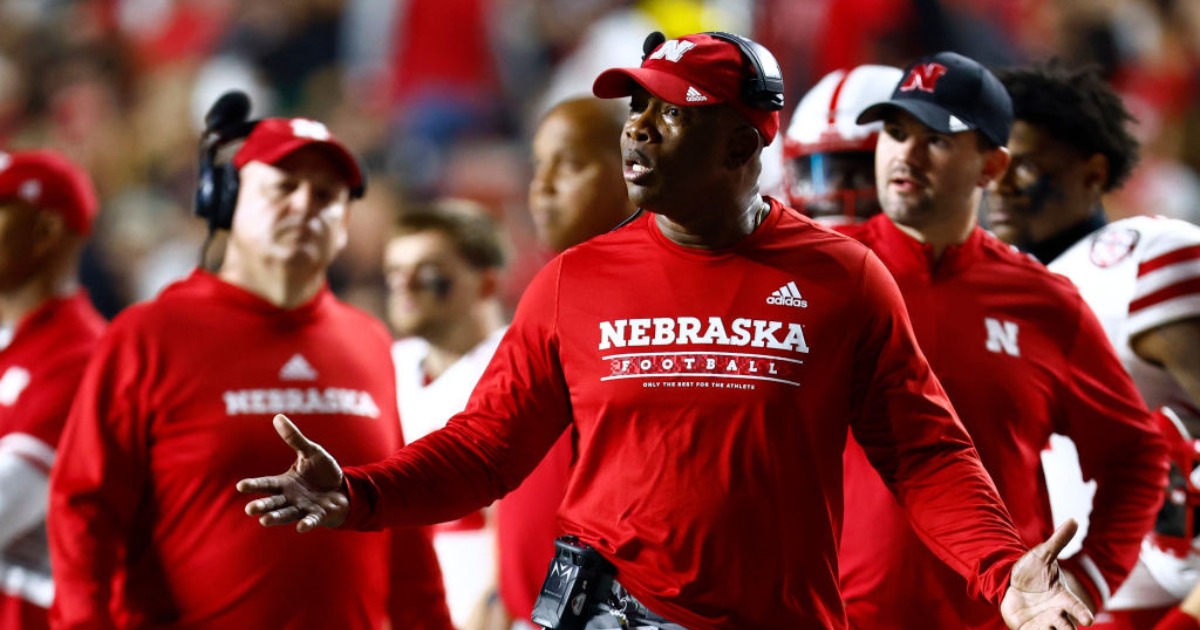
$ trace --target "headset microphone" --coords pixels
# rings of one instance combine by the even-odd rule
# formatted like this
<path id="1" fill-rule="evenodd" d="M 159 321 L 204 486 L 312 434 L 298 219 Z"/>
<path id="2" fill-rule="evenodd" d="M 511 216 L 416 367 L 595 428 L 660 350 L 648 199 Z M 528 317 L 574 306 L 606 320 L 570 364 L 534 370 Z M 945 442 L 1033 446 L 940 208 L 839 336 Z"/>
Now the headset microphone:
<path id="1" fill-rule="evenodd" d="M 231 91 L 222 95 L 214 104 L 207 113 L 205 117 L 206 131 L 216 131 L 247 120 L 249 116 L 251 105 L 249 98 L 243 91 Z"/>

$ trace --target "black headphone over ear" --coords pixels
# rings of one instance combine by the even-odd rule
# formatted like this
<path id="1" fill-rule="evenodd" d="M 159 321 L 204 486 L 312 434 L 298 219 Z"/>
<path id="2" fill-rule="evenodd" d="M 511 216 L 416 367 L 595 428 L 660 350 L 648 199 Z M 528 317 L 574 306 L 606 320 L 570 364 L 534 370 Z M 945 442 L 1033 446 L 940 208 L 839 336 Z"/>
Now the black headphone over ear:
<path id="1" fill-rule="evenodd" d="M 705 32 L 706 35 L 732 43 L 740 49 L 743 55 L 753 66 L 755 74 L 744 81 L 742 88 L 742 97 L 746 103 L 758 109 L 769 111 L 778 111 L 784 109 L 784 85 L 781 69 L 776 59 L 765 47 L 750 39 L 726 32 Z"/>
<path id="2" fill-rule="evenodd" d="M 207 220 L 210 232 L 219 229 L 230 229 L 238 195 L 239 179 L 238 169 L 230 162 L 217 163 L 216 154 L 228 142 L 247 137 L 259 121 L 248 120 L 250 101 L 245 93 L 238 91 L 230 91 L 221 96 L 210 109 L 205 118 L 206 129 L 201 137 L 200 145 L 198 186 L 195 197 L 195 214 Z"/>

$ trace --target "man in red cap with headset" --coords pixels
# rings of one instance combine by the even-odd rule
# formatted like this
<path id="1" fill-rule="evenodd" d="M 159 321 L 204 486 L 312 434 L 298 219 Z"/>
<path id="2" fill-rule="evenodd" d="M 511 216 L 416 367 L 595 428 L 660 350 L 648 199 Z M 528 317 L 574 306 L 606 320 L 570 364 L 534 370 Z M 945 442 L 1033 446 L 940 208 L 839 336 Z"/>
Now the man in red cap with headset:
<path id="1" fill-rule="evenodd" d="M 271 494 L 246 506 L 265 525 L 295 523 L 301 532 L 321 526 L 366 529 L 443 520 L 486 504 L 515 486 L 563 430 L 571 430 L 575 447 L 573 471 L 558 519 L 568 535 L 548 575 L 534 620 L 558 628 L 826 629 L 847 627 L 837 580 L 837 542 L 842 520 L 842 446 L 852 430 L 937 553 L 967 576 L 969 590 L 1002 607 L 1011 627 L 1031 630 L 1090 623 L 1091 615 L 1061 583 L 1054 557 L 1074 531 L 1069 525 L 1028 553 L 971 444 L 915 343 L 902 299 L 886 269 L 867 249 L 758 194 L 759 156 L 778 131 L 783 84 L 770 54 L 754 43 L 721 34 L 700 34 L 651 43 L 641 68 L 607 70 L 593 85 L 597 97 L 632 97 L 621 139 L 627 191 L 642 212 L 621 228 L 568 250 L 549 264 L 531 284 L 502 343 L 466 408 L 445 427 L 376 464 L 344 468 L 280 416 L 275 426 L 298 458 L 284 475 L 241 481 L 240 490 Z M 608 587 L 605 564 L 615 565 L 615 581 Z"/>
<path id="2" fill-rule="evenodd" d="M 0 154 L 0 627 L 17 630 L 49 628 L 48 610 L 54 593 L 45 528 L 49 471 L 55 460 L 60 435 L 87 362 L 106 325 L 78 284 L 77 275 L 81 253 L 98 209 L 96 194 L 87 173 L 54 151 L 36 150 Z"/>
<path id="3" fill-rule="evenodd" d="M 342 457 L 363 464 L 385 457 L 402 444 L 387 332 L 379 321 L 336 300 L 326 284 L 325 271 L 346 244 L 348 204 L 364 180 L 354 156 L 318 122 L 302 119 L 269 119 L 256 123 L 233 159 L 238 174 L 225 260 L 215 274 L 199 269 L 152 301 L 129 308 L 116 318 L 89 365 L 62 439 L 60 457 L 51 479 L 50 540 L 57 592 L 51 614 L 56 628 L 323 629 L 332 627 L 371 630 L 383 627 L 451 629 L 428 533 L 418 530 L 305 537 L 272 535 L 246 524 L 233 484 L 238 478 L 288 465 L 288 455 L 268 448 L 276 438 L 266 420 L 276 413 L 288 412 Z M 333 576 L 335 582 L 314 587 L 309 575 Z"/>

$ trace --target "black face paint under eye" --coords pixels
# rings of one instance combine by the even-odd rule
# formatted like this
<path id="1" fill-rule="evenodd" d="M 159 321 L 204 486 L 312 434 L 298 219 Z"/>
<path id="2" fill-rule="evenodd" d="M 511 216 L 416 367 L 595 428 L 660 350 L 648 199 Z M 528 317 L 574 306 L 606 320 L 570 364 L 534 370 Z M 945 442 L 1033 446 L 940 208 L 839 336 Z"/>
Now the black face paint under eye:
<path id="1" fill-rule="evenodd" d="M 1042 174 L 1031 184 L 1019 189 L 1019 193 L 1029 199 L 1029 204 L 1026 211 L 1029 215 L 1037 216 L 1044 211 L 1047 204 L 1051 202 L 1063 201 L 1066 197 L 1065 191 L 1058 185 L 1050 174 Z"/>

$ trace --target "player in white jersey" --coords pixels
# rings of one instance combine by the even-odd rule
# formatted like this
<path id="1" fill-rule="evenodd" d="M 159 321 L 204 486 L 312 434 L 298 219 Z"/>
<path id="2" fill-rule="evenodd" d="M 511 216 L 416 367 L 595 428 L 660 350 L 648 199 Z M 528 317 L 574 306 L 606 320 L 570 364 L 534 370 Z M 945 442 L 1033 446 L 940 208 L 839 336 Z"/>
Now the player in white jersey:
<path id="1" fill-rule="evenodd" d="M 1154 532 L 1145 540 L 1140 560 L 1126 582 L 1106 604 L 1113 628 L 1151 628 L 1200 581 L 1200 543 L 1192 526 L 1194 509 L 1200 498 L 1191 479 L 1196 460 L 1195 437 L 1200 431 L 1194 410 L 1200 401 L 1200 228 L 1178 220 L 1154 217 L 1134 217 L 1107 224 L 1101 201 L 1102 195 L 1122 185 L 1137 159 L 1137 144 L 1126 128 L 1132 120 L 1117 94 L 1093 69 L 1070 71 L 1053 64 L 999 73 L 1013 99 L 1016 118 L 1008 143 L 1013 161 L 1006 176 L 992 184 L 987 206 L 989 223 L 998 237 L 1033 254 L 1051 269 L 1072 279 L 1103 325 L 1112 344 L 1151 410 L 1163 409 L 1159 420 L 1174 448 L 1172 486 Z M 1056 519 L 1087 516 L 1092 496 L 1080 485 L 1078 465 L 1072 461 L 1070 441 L 1055 441 L 1046 460 L 1046 475 Z M 1106 622 L 1103 615 L 1097 618 L 1099 628 Z"/>
<path id="2" fill-rule="evenodd" d="M 482 208 L 462 200 L 442 200 L 406 209 L 397 219 L 395 232 L 385 249 L 384 267 L 389 286 L 388 317 L 396 333 L 404 338 L 394 344 L 392 353 L 396 371 L 398 407 L 407 443 L 443 427 L 449 418 L 462 410 L 506 330 L 500 296 L 499 276 L 504 265 L 504 253 L 498 229 Z M 456 627 L 463 628 L 495 579 L 495 540 L 481 512 L 434 528 L 434 545 L 441 566 L 451 618 Z"/>
<path id="3" fill-rule="evenodd" d="M 881 212 L 875 181 L 875 144 L 883 126 L 881 122 L 859 125 L 856 118 L 868 106 L 888 100 L 904 73 L 899 68 L 877 65 L 863 65 L 849 70 L 835 70 L 818 81 L 800 101 L 790 122 L 783 145 L 784 184 L 792 206 L 818 221 L 827 224 L 859 223 Z"/>

